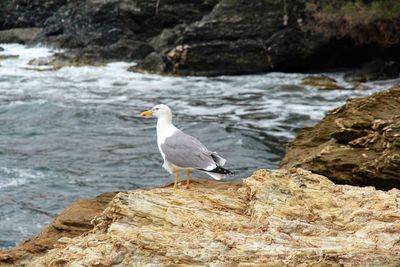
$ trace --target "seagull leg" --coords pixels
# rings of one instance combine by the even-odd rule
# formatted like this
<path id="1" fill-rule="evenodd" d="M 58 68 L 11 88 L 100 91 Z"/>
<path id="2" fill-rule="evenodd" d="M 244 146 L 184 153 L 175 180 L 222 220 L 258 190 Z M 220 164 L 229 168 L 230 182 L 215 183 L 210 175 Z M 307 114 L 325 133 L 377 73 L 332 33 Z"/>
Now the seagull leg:
<path id="1" fill-rule="evenodd" d="M 179 170 L 177 167 L 175 170 L 175 178 L 174 186 L 173 189 L 174 187 L 174 191 L 177 187 L 179 175 Z"/>
<path id="2" fill-rule="evenodd" d="M 189 189 L 190 181 L 190 169 L 187 169 L 187 180 L 186 189 Z"/>

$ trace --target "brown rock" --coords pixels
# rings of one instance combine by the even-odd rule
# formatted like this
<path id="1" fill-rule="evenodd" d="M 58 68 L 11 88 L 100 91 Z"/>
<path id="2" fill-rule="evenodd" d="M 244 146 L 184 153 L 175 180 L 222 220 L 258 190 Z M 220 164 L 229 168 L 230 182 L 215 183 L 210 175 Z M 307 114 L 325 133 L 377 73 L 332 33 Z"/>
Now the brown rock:
<path id="1" fill-rule="evenodd" d="M 302 80 L 302 84 L 305 85 L 318 88 L 321 89 L 339 89 L 341 88 L 337 85 L 337 81 L 334 79 L 325 75 L 320 75 L 316 76 L 310 76 L 306 77 Z"/>
<path id="2" fill-rule="evenodd" d="M 20 56 L 18 55 L 14 55 L 4 54 L 6 55 L 2 54 L 4 55 L 0 55 L 0 60 L 5 60 L 14 58 L 18 58 Z"/>
<path id="3" fill-rule="evenodd" d="M 0 31 L 0 43 L 19 43 L 24 44 L 28 43 L 33 40 L 38 33 L 43 29 L 41 28 L 12 28 L 14 29 L 4 30 Z"/>
<path id="4" fill-rule="evenodd" d="M 41 70 L 39 71 L 47 70 L 45 71 L 52 70 L 56 70 L 60 69 L 64 67 L 72 67 L 95 66 L 104 66 L 105 64 L 104 60 L 99 59 L 97 56 L 92 56 L 84 54 L 84 55 L 72 53 L 56 53 L 53 55 L 45 57 L 35 58 L 29 61 L 27 65 L 36 66 L 35 68 L 27 68 L 33 70 Z M 41 67 L 46 66 L 43 68 Z"/>
<path id="5" fill-rule="evenodd" d="M 302 129 L 294 140 L 287 145 L 285 158 L 281 161 L 281 167 L 288 168 L 296 166 L 324 175 L 336 182 L 357 185 L 372 185 L 379 188 L 388 189 L 395 187 L 400 188 L 400 87 L 396 86 L 386 91 L 376 93 L 368 97 L 350 101 L 343 106 L 332 111 L 319 123 L 312 127 Z"/>
<path id="6" fill-rule="evenodd" d="M 93 199 L 81 199 L 73 203 L 67 208 L 46 228 L 33 239 L 27 240 L 12 250 L 0 251 L 0 266 L 14 266 L 18 263 L 29 262 L 31 258 L 38 254 L 44 253 L 48 250 L 53 248 L 59 244 L 58 240 L 61 238 L 69 238 L 77 236 L 88 231 L 94 227 L 90 223 L 93 218 L 101 213 L 116 194 L 117 193 L 104 193 Z"/>
<path id="7" fill-rule="evenodd" d="M 63 238 L 57 248 L 33 259 L 27 266 L 178 266 L 322 266 L 398 266 L 400 262 L 400 246 L 399 239 L 400 225 L 400 211 L 397 204 L 400 199 L 400 191 L 396 189 L 386 192 L 369 187 L 364 188 L 334 184 L 326 178 L 301 169 L 267 171 L 266 169 L 257 171 L 242 183 L 224 183 L 207 180 L 201 180 L 193 183 L 193 187 L 189 190 L 181 189 L 175 191 L 170 187 L 147 190 L 137 190 L 118 194 L 103 213 L 93 221 L 96 225 L 94 229 L 83 235 L 73 238 Z"/>

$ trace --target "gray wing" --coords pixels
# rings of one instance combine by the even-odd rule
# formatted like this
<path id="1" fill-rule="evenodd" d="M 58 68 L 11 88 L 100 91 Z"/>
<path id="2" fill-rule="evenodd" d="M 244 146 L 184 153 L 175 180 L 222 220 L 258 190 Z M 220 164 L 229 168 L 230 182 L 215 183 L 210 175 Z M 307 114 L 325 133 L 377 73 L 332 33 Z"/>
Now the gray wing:
<path id="1" fill-rule="evenodd" d="M 186 168 L 191 168 L 207 170 L 212 170 L 217 167 L 215 162 L 212 156 L 213 153 L 208 150 L 200 141 L 195 138 L 180 131 L 178 131 L 171 136 L 167 138 L 163 144 L 161 144 L 161 148 L 165 156 L 166 160 L 179 167 Z"/>

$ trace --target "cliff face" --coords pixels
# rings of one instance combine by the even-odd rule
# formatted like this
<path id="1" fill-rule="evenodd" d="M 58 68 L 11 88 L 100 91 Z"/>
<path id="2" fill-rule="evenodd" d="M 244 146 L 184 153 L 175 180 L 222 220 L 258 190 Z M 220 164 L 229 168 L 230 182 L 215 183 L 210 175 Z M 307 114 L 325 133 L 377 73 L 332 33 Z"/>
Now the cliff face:
<path id="1" fill-rule="evenodd" d="M 295 0 L 258 0 L 254 1 L 236 0 L 198 0 L 194 1 L 174 0 L 133 1 L 127 0 L 93 0 L 87 1 L 65 0 L 39 0 L 35 1 L 17 0 L 5 0 L 0 3 L 0 29 L 28 27 L 42 27 L 41 32 L 33 37 L 30 43 L 44 43 L 74 49 L 69 51 L 80 56 L 125 60 L 142 60 L 131 70 L 178 75 L 213 75 L 255 73 L 273 71 L 299 71 L 320 70 L 324 68 L 347 67 L 366 63 L 376 58 L 384 60 L 388 65 L 400 61 L 400 6 L 397 0 L 348 1 L 340 0 L 313 1 Z"/>
<path id="2" fill-rule="evenodd" d="M 28 262 L 27 266 L 132 266 L 187 265 L 239 266 L 256 265 L 281 266 L 286 264 L 290 266 L 338 266 L 342 263 L 346 266 L 398 266 L 400 262 L 400 244 L 399 239 L 400 225 L 400 191 L 396 189 L 386 192 L 373 189 L 334 184 L 326 178 L 301 169 L 272 171 L 264 170 L 257 171 L 242 183 L 224 183 L 202 180 L 193 183 L 193 187 L 189 190 L 181 189 L 175 191 L 170 187 L 147 190 L 137 190 L 118 194 L 111 202 L 102 215 L 93 220 L 96 228 L 79 237 L 60 239 L 55 249 Z"/>
<path id="3" fill-rule="evenodd" d="M 365 98 L 351 100 L 343 106 L 333 110 L 319 123 L 314 126 L 300 130 L 296 138 L 286 146 L 286 154 L 281 163 L 281 167 L 288 168 L 296 166 L 327 176 L 335 182 L 358 185 L 373 185 L 379 188 L 389 189 L 395 187 L 400 188 L 400 87 L 395 87 L 385 91 L 379 92 Z"/>

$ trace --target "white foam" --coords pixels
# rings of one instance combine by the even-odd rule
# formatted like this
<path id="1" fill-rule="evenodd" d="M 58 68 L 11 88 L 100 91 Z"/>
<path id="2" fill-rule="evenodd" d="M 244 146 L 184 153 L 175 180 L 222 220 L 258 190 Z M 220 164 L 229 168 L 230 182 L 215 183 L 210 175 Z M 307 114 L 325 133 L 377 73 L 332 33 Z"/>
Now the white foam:
<path id="1" fill-rule="evenodd" d="M 22 185 L 27 184 L 31 181 L 40 179 L 44 177 L 43 173 L 40 172 L 27 169 L 20 169 L 14 168 L 0 167 L 0 177 L 1 175 L 0 184 L 0 189 L 11 187 L 14 187 Z"/>

